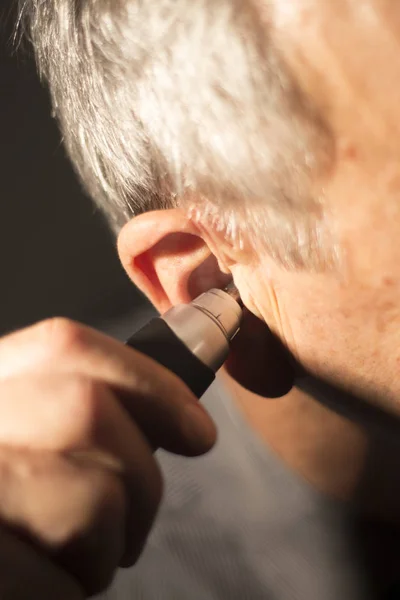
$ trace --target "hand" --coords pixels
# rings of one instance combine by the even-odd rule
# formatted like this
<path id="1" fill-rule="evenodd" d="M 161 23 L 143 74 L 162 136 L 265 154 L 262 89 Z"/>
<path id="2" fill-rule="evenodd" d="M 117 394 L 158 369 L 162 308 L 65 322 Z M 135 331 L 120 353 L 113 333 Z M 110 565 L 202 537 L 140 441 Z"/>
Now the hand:
<path id="1" fill-rule="evenodd" d="M 162 494 L 162 478 L 152 451 L 157 447 L 188 456 L 203 454 L 213 446 L 216 435 L 212 421 L 185 385 L 174 375 L 147 357 L 89 328 L 61 319 L 53 319 L 0 339 L 0 599 L 5 600 L 41 599 L 46 600 L 76 600 L 101 591 L 108 586 L 118 565 L 129 566 L 137 560 L 153 523 Z"/>

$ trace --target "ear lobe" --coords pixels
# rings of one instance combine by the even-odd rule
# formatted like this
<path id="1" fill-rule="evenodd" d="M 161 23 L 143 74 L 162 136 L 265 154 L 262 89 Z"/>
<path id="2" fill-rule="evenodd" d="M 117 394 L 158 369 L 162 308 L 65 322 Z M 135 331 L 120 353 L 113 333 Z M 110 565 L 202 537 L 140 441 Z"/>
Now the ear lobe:
<path id="1" fill-rule="evenodd" d="M 196 296 L 210 288 L 223 286 L 230 278 L 219 270 L 217 260 L 211 253 L 200 232 L 190 220 L 178 208 L 147 213 L 131 220 L 120 233 L 118 244 L 120 259 L 127 273 L 136 286 L 141 290 L 162 314 L 173 305 L 189 302 Z"/>

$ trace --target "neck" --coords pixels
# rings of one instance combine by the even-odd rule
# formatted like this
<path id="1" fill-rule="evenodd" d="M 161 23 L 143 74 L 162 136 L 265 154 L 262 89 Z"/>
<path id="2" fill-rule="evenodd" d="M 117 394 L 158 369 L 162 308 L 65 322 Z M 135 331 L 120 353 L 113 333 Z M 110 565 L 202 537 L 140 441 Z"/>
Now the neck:
<path id="1" fill-rule="evenodd" d="M 368 438 L 362 427 L 333 412 L 318 402 L 310 395 L 295 388 L 287 395 L 278 399 L 266 399 L 249 392 L 235 382 L 227 373 L 222 375 L 225 384 L 250 425 L 264 442 L 290 467 L 321 492 L 343 500 L 348 500 L 354 492 L 362 475 L 368 449 Z"/>
<path id="2" fill-rule="evenodd" d="M 358 421 L 334 410 L 310 393 L 305 393 L 296 387 L 284 397 L 277 399 L 262 398 L 246 390 L 234 381 L 227 373 L 222 372 L 223 380 L 251 427 L 266 444 L 292 469 L 322 493 L 343 501 L 353 503 L 361 513 L 400 525 L 400 513 L 398 509 L 400 498 L 399 474 L 400 470 L 400 436 L 389 435 L 384 428 L 372 429 Z"/>
<path id="3" fill-rule="evenodd" d="M 311 395 L 295 388 L 283 398 L 273 400 L 260 397 L 244 389 L 224 372 L 221 378 L 252 428 L 265 443 L 294 471 L 320 492 L 352 506 L 353 521 L 362 540 L 364 559 L 370 564 L 371 574 L 377 586 L 383 588 L 398 577 L 400 558 L 397 544 L 400 527 L 400 516 L 398 508 L 400 500 L 399 474 L 400 470 L 400 442 L 382 432 L 371 434 L 364 426 L 341 415 L 328 408 Z"/>

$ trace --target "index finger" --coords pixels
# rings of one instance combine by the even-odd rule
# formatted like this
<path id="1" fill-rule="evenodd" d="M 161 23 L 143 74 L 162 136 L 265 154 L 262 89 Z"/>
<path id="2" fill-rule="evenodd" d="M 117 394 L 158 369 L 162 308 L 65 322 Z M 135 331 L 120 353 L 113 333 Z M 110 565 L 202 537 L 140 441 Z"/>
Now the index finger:
<path id="1" fill-rule="evenodd" d="M 196 455 L 203 453 L 213 446 L 216 436 L 215 426 L 205 410 L 200 407 L 196 398 L 183 382 L 172 373 L 148 357 L 91 328 L 62 319 L 47 321 L 7 337 L 0 341 L 0 377 L 7 379 L 13 375 L 25 376 L 30 373 L 55 375 L 73 373 L 94 381 L 106 384 L 114 390 L 130 416 L 134 419 L 152 445 L 156 445 L 173 452 Z M 197 421 L 188 417 L 190 412 L 195 413 L 201 423 L 202 433 L 188 428 L 188 423 Z"/>

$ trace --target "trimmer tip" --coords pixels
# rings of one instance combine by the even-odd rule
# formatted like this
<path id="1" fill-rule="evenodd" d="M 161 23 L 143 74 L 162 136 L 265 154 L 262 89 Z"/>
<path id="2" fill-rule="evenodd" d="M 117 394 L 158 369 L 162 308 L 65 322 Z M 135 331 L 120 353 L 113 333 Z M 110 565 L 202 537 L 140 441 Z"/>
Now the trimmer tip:
<path id="1" fill-rule="evenodd" d="M 233 281 L 232 281 L 222 290 L 226 293 L 231 297 L 241 306 L 243 306 L 243 304 L 240 297 L 240 294 Z"/>

